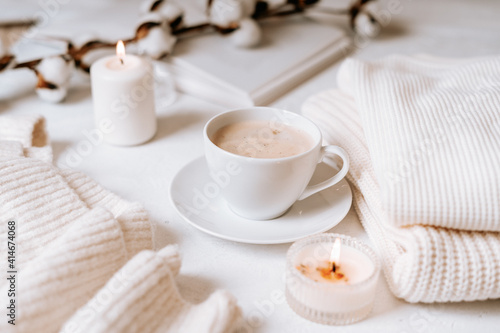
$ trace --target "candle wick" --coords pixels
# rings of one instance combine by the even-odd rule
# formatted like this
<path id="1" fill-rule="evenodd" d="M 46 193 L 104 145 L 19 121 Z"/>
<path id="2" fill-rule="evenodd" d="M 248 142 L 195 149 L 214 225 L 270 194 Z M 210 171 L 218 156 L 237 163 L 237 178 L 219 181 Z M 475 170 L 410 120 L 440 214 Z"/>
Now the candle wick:
<path id="1" fill-rule="evenodd" d="M 336 266 L 335 262 L 332 262 L 332 272 L 335 273 L 336 271 Z"/>
<path id="2" fill-rule="evenodd" d="M 121 57 L 119 58 L 120 60 L 121 65 L 125 64 L 124 63 L 123 58 Z"/>

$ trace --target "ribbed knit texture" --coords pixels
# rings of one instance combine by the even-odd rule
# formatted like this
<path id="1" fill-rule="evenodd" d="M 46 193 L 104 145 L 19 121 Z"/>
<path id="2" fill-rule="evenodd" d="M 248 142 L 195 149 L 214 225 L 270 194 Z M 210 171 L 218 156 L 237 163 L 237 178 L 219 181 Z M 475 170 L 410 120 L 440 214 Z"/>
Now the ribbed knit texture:
<path id="1" fill-rule="evenodd" d="M 139 203 L 130 203 L 110 192 L 82 173 L 71 170 L 59 170 L 51 164 L 52 154 L 44 128 L 44 119 L 36 116 L 0 118 L 0 217 L 5 227 L 1 234 L 1 247 L 6 249 L 6 222 L 13 218 L 17 224 L 16 236 L 17 302 L 16 326 L 9 325 L 6 320 L 0 321 L 0 332 L 58 332 L 70 317 L 97 311 L 91 322 L 79 321 L 77 327 L 66 324 L 65 331 L 140 332 L 174 332 L 173 327 L 188 328 L 185 332 L 229 332 L 239 317 L 240 312 L 233 297 L 225 292 L 217 292 L 204 303 L 211 311 L 199 312 L 197 307 L 181 299 L 173 277 L 179 273 L 180 259 L 176 247 L 170 246 L 157 253 L 150 251 L 153 247 L 152 227 L 146 212 Z M 4 279 L 0 283 L 2 299 L 7 295 L 8 282 Z M 107 299 L 104 304 L 110 308 L 103 313 L 96 310 L 96 304 Z M 129 281 L 119 291 L 115 287 L 119 281 Z M 5 257 L 1 264 L 3 272 L 7 271 Z"/>
<path id="2" fill-rule="evenodd" d="M 61 332 L 92 332 L 96 333 L 141 332 L 228 332 L 235 328 L 240 314 L 234 298 L 226 292 L 218 291 L 211 295 L 209 299 L 198 305 L 193 305 L 183 300 L 178 292 L 174 279 L 178 270 L 172 269 L 180 264 L 180 259 L 174 255 L 178 252 L 175 248 L 167 247 L 156 253 L 151 251 L 143 251 L 124 266 L 89 303 L 73 316 L 66 324 Z"/>
<path id="3" fill-rule="evenodd" d="M 19 312 L 18 331 L 33 332 L 35 328 L 43 327 L 45 332 L 56 332 L 64 321 L 89 300 L 89 296 L 95 294 L 103 285 L 127 261 L 127 254 L 123 245 L 123 238 L 118 224 L 109 212 L 101 208 L 96 208 L 71 224 L 70 228 L 57 239 L 44 248 L 42 254 L 30 264 L 19 269 L 18 284 L 18 306 Z"/>
<path id="4" fill-rule="evenodd" d="M 338 82 L 340 89 L 354 98 L 361 120 L 376 177 L 380 187 L 383 207 L 391 223 L 398 226 L 422 224 L 467 230 L 500 231 L 500 56 L 468 60 L 442 60 L 424 57 L 393 56 L 388 58 L 368 63 L 352 59 L 347 60 L 340 69 Z"/>
<path id="5" fill-rule="evenodd" d="M 347 177 L 352 186 L 354 197 L 354 206 L 362 224 L 381 255 L 386 278 L 392 291 L 396 296 L 411 302 L 449 302 L 481 300 L 500 297 L 500 232 L 474 232 L 427 226 L 416 225 L 409 227 L 397 227 L 390 223 L 382 204 L 380 187 L 372 163 L 361 120 L 357 110 L 357 104 L 352 97 L 336 89 L 318 94 L 306 101 L 303 107 L 303 114 L 311 118 L 322 130 L 326 142 L 344 147 L 350 157 L 350 170 Z M 418 187 L 421 196 L 425 196 L 427 191 L 425 187 Z M 445 202 L 446 197 L 440 199 Z"/>

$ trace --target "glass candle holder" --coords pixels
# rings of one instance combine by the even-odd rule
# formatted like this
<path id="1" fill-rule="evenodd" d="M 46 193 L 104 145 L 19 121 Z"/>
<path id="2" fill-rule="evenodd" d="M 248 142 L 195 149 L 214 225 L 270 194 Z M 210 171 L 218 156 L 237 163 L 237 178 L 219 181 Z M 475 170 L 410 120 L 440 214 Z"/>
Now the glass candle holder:
<path id="1" fill-rule="evenodd" d="M 286 267 L 286 298 L 289 305 L 297 314 L 311 321 L 328 325 L 341 325 L 350 324 L 361 320 L 369 314 L 372 308 L 375 297 L 381 265 L 374 251 L 366 244 L 354 238 L 345 235 L 327 233 L 310 236 L 296 242 L 288 249 Z"/>

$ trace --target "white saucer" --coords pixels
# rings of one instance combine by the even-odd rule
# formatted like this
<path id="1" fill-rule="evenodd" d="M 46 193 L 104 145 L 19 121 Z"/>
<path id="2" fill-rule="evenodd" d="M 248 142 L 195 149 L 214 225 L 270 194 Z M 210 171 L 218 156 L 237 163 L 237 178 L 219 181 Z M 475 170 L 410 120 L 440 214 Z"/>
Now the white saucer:
<path id="1" fill-rule="evenodd" d="M 175 175 L 170 188 L 170 198 L 173 205 L 186 222 L 202 231 L 217 237 L 233 241 L 256 244 L 271 244 L 288 243 L 306 236 L 326 231 L 338 224 L 348 214 L 352 201 L 352 195 L 350 187 L 345 180 L 302 201 L 298 201 L 282 216 L 272 220 L 258 221 L 245 219 L 233 213 L 226 204 L 220 195 L 210 198 L 203 193 L 204 187 L 208 184 L 216 185 L 214 181 L 210 178 L 204 155 L 190 162 Z M 312 185 L 332 176 L 337 170 L 325 164 L 319 164 L 311 181 Z"/>

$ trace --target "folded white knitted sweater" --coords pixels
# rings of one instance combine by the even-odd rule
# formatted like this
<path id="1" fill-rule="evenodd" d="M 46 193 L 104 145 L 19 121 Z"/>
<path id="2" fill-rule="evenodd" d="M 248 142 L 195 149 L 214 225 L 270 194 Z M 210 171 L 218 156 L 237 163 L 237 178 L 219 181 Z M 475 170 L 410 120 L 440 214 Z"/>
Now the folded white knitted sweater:
<path id="1" fill-rule="evenodd" d="M 400 226 L 422 224 L 467 230 L 500 231 L 500 56 L 476 59 L 456 60 L 423 57 L 394 56 L 381 60 L 367 63 L 353 59 L 347 60 L 339 71 L 338 83 L 341 90 L 354 98 L 360 117 L 375 173 L 380 186 L 382 204 L 390 223 Z"/>
<path id="2" fill-rule="evenodd" d="M 106 190 L 84 174 L 70 170 L 60 170 L 51 165 L 51 152 L 45 131 L 43 118 L 37 116 L 11 117 L 2 116 L 0 120 L 0 218 L 3 224 L 1 247 L 7 249 L 7 221 L 16 221 L 16 250 L 17 290 L 16 294 L 17 314 L 15 327 L 4 320 L 0 321 L 0 332 L 56 332 L 60 330 L 64 332 L 227 332 L 233 329 L 240 312 L 233 297 L 225 291 L 217 292 L 199 306 L 184 301 L 178 292 L 174 279 L 181 266 L 176 246 L 168 246 L 156 253 L 152 251 L 152 228 L 146 212 L 139 204 L 127 202 Z M 6 297 L 8 285 L 4 279 L 0 284 L 2 298 Z M 2 262 L 2 271 L 6 272 L 6 258 Z"/>
<path id="3" fill-rule="evenodd" d="M 481 142 L 490 146 L 478 153 L 483 161 L 487 160 L 487 153 L 498 154 L 497 133 L 484 138 L 483 133 L 490 133 L 492 123 L 483 121 L 485 117 L 498 117 L 498 108 L 492 101 L 498 100 L 499 92 L 498 86 L 489 86 L 474 78 L 478 67 L 467 63 L 458 72 L 441 70 L 450 68 L 451 64 L 441 66 L 434 60 L 396 56 L 372 64 L 349 60 L 340 70 L 339 85 L 345 83 L 344 91 L 331 90 L 312 97 L 303 105 L 303 113 L 319 125 L 328 143 L 340 145 L 348 152 L 351 162 L 348 178 L 352 184 L 354 196 L 354 206 L 365 229 L 381 254 L 386 277 L 393 294 L 410 302 L 429 302 L 466 301 L 500 298 L 500 232 L 474 232 L 458 229 L 497 229 L 499 222 L 495 211 L 499 209 L 495 187 L 499 183 L 498 169 L 492 169 L 490 162 L 479 168 L 479 178 L 489 176 L 489 186 L 483 180 L 473 191 L 484 196 L 468 203 L 464 198 L 467 194 L 455 192 L 472 185 L 468 180 L 452 188 L 449 178 L 442 181 L 436 175 L 452 174 L 457 182 L 463 182 L 465 177 L 474 177 L 467 166 L 453 165 L 453 161 L 461 158 L 455 150 L 447 151 L 456 145 L 454 137 L 440 141 L 434 152 L 426 156 L 413 172 L 399 179 L 405 185 L 398 187 L 388 183 L 384 168 L 393 166 L 400 156 L 408 156 L 418 144 L 422 132 L 434 128 L 435 121 L 444 126 L 442 118 L 449 114 L 442 112 L 443 105 L 453 104 L 455 94 L 462 91 L 463 80 L 469 79 L 484 90 L 479 104 L 464 104 L 473 108 L 473 124 L 460 124 L 467 133 L 462 134 L 472 140 L 466 150 L 473 153 L 477 142 L 473 137 L 480 132 Z M 488 70 L 500 75 L 499 58 L 490 58 L 480 67 L 483 74 Z M 431 224 L 451 226 L 456 229 L 430 226 Z M 477 221 L 472 212 L 479 213 L 483 220 Z M 379 164 L 379 174 L 374 167 L 375 159 Z M 456 128 L 442 128 L 448 133 Z M 461 80 L 457 88 L 454 80 Z M 429 184 L 427 177 L 434 179 Z M 433 203 L 426 197 L 431 195 Z M 431 118 L 421 118 L 425 114 Z M 440 110 L 437 114 L 431 110 Z"/>

